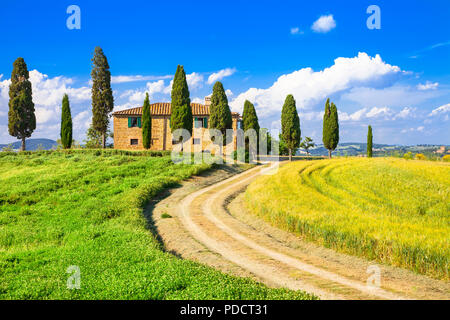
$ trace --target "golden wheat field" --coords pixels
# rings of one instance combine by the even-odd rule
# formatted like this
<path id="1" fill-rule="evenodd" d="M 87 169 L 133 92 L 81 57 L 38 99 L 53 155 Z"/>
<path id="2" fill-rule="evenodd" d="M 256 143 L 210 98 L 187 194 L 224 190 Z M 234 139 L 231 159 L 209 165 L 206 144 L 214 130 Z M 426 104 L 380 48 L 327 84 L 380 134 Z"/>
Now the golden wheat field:
<path id="1" fill-rule="evenodd" d="M 343 158 L 339 159 L 294 162 L 281 167 L 277 175 L 261 177 L 249 186 L 245 195 L 245 201 L 249 211 L 282 228 L 294 232 L 320 244 L 343 252 L 361 256 L 380 262 L 403 267 L 440 279 L 449 280 L 450 236 L 450 167 L 448 163 L 390 158 Z"/>

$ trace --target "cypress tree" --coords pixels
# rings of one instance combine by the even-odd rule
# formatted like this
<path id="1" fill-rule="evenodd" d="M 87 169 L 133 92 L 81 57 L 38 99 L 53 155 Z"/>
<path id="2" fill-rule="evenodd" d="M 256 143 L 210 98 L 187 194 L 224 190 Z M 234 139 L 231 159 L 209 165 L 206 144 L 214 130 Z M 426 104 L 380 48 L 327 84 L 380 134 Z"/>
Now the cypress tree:
<path id="1" fill-rule="evenodd" d="M 292 95 L 288 95 L 285 100 L 282 110 L 281 118 L 282 134 L 281 132 L 282 139 L 289 151 L 289 160 L 292 161 L 292 151 L 299 147 L 301 138 L 300 122 L 296 107 L 296 103 Z"/>
<path id="2" fill-rule="evenodd" d="M 110 68 L 106 57 L 100 47 L 96 47 L 92 61 L 92 69 L 91 73 L 92 83 L 92 111 L 93 115 L 92 120 L 92 127 L 102 135 L 102 147 L 106 148 L 106 135 L 109 125 L 109 115 L 112 111 L 114 106 L 114 101 L 111 86 L 111 74 L 109 68 Z"/>
<path id="3" fill-rule="evenodd" d="M 367 155 L 370 159 L 371 158 L 373 153 L 372 147 L 373 141 L 372 128 L 369 124 L 368 128 L 367 141 Z"/>
<path id="4" fill-rule="evenodd" d="M 243 117 L 243 128 L 244 132 L 249 129 L 253 129 L 259 134 L 260 127 L 258 122 L 258 118 L 253 104 L 247 100 L 246 100 L 244 104 Z"/>
<path id="5" fill-rule="evenodd" d="M 230 108 L 228 104 L 228 100 L 225 91 L 221 82 L 216 82 L 213 87 L 213 91 L 211 99 L 210 112 L 209 124 L 211 129 L 216 129 L 221 131 L 223 136 L 223 144 L 226 145 L 226 139 L 225 135 L 226 133 L 226 129 L 232 129 L 232 117 Z"/>
<path id="6" fill-rule="evenodd" d="M 193 124 L 193 120 L 192 111 L 190 104 L 190 95 L 186 79 L 186 75 L 183 66 L 178 65 L 174 78 L 172 86 L 171 97 L 171 121 L 170 119 L 171 132 L 177 129 L 184 129 L 188 131 L 192 135 Z"/>
<path id="7" fill-rule="evenodd" d="M 242 126 L 243 124 L 243 131 L 245 132 L 250 129 L 254 129 L 256 132 L 256 138 L 257 136 L 256 144 L 257 148 L 256 152 L 258 153 L 259 143 L 259 135 L 260 127 L 258 122 L 258 118 L 253 104 L 247 100 L 246 100 L 244 104 L 243 117 Z M 250 151 L 249 148 L 249 140 L 247 137 L 245 140 L 245 146 L 246 150 Z"/>
<path id="8" fill-rule="evenodd" d="M 151 145 L 151 137 L 152 123 L 150 107 L 149 96 L 147 92 L 144 102 L 142 114 L 142 133 L 143 145 L 145 149 L 149 149 Z"/>
<path id="9" fill-rule="evenodd" d="M 61 142 L 64 149 L 70 149 L 72 144 L 72 120 L 70 107 L 68 95 L 66 93 L 63 97 L 62 103 L 61 126 L 60 136 L 61 138 Z"/>
<path id="10" fill-rule="evenodd" d="M 337 147 L 339 140 L 339 128 L 337 108 L 333 102 L 330 107 L 330 99 L 327 99 L 325 107 L 323 122 L 323 142 L 324 146 L 328 149 L 329 154 L 329 158 L 331 158 L 331 154 L 333 150 Z"/>
<path id="11" fill-rule="evenodd" d="M 36 127 L 36 121 L 34 105 L 32 98 L 32 86 L 29 80 L 29 73 L 27 69 L 27 66 L 23 58 L 19 57 L 13 62 L 13 69 L 11 77 L 11 83 L 9 89 L 9 101 L 8 126 L 9 134 L 12 136 L 22 140 L 21 150 L 25 151 L 26 147 L 25 143 L 25 139 L 31 136 Z"/>

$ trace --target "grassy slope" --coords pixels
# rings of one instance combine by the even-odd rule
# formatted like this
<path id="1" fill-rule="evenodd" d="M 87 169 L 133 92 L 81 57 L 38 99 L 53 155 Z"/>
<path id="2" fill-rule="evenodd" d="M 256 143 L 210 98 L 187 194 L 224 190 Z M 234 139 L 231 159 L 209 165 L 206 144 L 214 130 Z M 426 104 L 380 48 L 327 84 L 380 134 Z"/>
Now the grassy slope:
<path id="1" fill-rule="evenodd" d="M 147 200 L 165 188 L 175 184 L 179 181 L 208 168 L 208 165 L 174 165 L 168 157 L 149 157 L 95 153 L 42 152 L 34 154 L 12 155 L 0 155 L 0 299 L 137 299 L 216 299 L 302 299 L 310 297 L 301 292 L 294 292 L 282 289 L 270 289 L 251 280 L 228 276 L 208 267 L 189 261 L 183 260 L 162 251 L 160 245 L 148 229 L 146 220 L 142 217 L 142 209 Z M 66 271 L 70 265 L 79 266 L 81 271 L 81 290 L 68 290 L 66 285 L 69 275 Z"/>
<path id="2" fill-rule="evenodd" d="M 377 260 L 381 262 L 408 268 L 420 273 L 443 279 L 449 279 L 450 253 L 450 165 L 443 163 L 383 158 L 363 159 L 352 158 L 303 162 L 295 162 L 282 167 L 277 175 L 263 177 L 251 184 L 246 193 L 246 203 L 251 211 L 263 217 L 270 222 L 285 229 L 304 235 L 309 239 L 331 248 Z"/>

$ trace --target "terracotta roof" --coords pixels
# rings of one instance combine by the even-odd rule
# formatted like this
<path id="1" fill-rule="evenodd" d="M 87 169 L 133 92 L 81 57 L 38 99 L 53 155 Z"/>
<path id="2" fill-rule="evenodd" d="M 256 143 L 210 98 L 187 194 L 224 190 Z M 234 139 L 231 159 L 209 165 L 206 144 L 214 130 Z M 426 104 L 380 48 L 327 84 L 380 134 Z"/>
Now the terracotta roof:
<path id="1" fill-rule="evenodd" d="M 171 115 L 171 103 L 154 103 L 150 105 L 151 115 Z M 191 103 L 192 112 L 193 116 L 209 115 L 209 106 L 204 105 L 196 103 Z M 142 115 L 142 107 L 137 107 L 135 108 L 127 109 L 114 112 L 112 115 Z M 231 112 L 233 117 L 239 116 L 239 113 L 235 112 Z"/>

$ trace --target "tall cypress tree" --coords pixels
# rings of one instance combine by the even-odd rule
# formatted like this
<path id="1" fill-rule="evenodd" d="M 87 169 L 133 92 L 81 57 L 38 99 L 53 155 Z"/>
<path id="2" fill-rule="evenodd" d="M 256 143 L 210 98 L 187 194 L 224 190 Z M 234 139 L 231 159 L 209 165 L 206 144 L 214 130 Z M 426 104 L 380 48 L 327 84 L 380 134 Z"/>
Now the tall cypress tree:
<path id="1" fill-rule="evenodd" d="M 333 150 L 337 147 L 339 140 L 339 128 L 337 108 L 333 102 L 330 107 L 330 99 L 328 98 L 325 105 L 325 110 L 323 120 L 323 142 L 324 146 L 328 149 L 329 154 L 329 158 L 331 158 L 331 154 Z"/>
<path id="2" fill-rule="evenodd" d="M 281 119 L 282 133 L 281 135 L 284 142 L 289 151 L 289 160 L 292 161 L 292 151 L 299 147 L 301 138 L 300 122 L 296 107 L 296 103 L 292 95 L 288 95 L 285 100 L 282 110 Z"/>
<path id="3" fill-rule="evenodd" d="M 11 77 L 11 83 L 9 89 L 9 101 L 8 126 L 9 134 L 12 136 L 22 140 L 21 150 L 25 151 L 26 147 L 25 143 L 25 139 L 31 136 L 36 126 L 36 121 L 34 105 L 32 98 L 32 86 L 29 80 L 29 73 L 27 69 L 27 66 L 23 58 L 19 57 L 13 62 L 13 69 Z"/>
<path id="4" fill-rule="evenodd" d="M 371 158 L 373 153 L 372 147 L 373 141 L 372 128 L 369 124 L 368 128 L 367 141 L 367 155 L 370 159 Z"/>
<path id="5" fill-rule="evenodd" d="M 260 128 L 256 111 L 253 104 L 247 100 L 246 100 L 244 104 L 243 117 L 243 122 L 242 120 L 243 128 L 244 132 L 245 132 L 250 129 L 254 129 L 256 132 L 257 141 L 256 139 L 257 148 L 256 151 L 258 154 L 259 140 L 259 134 Z M 245 146 L 246 150 L 250 151 L 249 148 L 249 140 L 247 137 L 245 140 Z"/>
<path id="6" fill-rule="evenodd" d="M 146 97 L 144 101 L 143 109 L 142 114 L 142 133 L 143 145 L 145 149 L 149 149 L 151 146 L 151 137 L 152 123 L 150 106 L 149 97 L 148 93 L 146 93 Z"/>
<path id="7" fill-rule="evenodd" d="M 186 79 L 186 75 L 183 66 L 178 65 L 174 78 L 172 86 L 171 97 L 171 118 L 170 122 L 171 132 L 177 129 L 185 129 L 192 135 L 193 124 L 193 120 L 192 111 L 190 104 L 190 95 Z"/>
<path id="8" fill-rule="evenodd" d="M 106 57 L 100 47 L 96 47 L 92 61 L 92 69 L 91 73 L 92 83 L 92 111 L 93 115 L 92 120 L 92 127 L 102 135 L 102 147 L 106 148 L 106 135 L 109 125 L 109 118 L 114 106 L 114 101 L 111 86 L 111 77 L 110 68 Z"/>
<path id="9" fill-rule="evenodd" d="M 213 87 L 213 91 L 211 99 L 210 112 L 209 125 L 210 123 L 210 129 L 215 129 L 220 130 L 223 136 L 223 144 L 226 145 L 226 129 L 232 129 L 232 117 L 230 108 L 228 104 L 228 100 L 225 91 L 221 82 L 216 82 Z"/>
<path id="10" fill-rule="evenodd" d="M 244 132 L 249 129 L 254 129 L 257 133 L 258 135 L 260 128 L 258 121 L 258 118 L 253 104 L 247 100 L 246 100 L 244 104 L 243 117 L 243 128 Z"/>
<path id="11" fill-rule="evenodd" d="M 62 102 L 61 126 L 60 134 L 61 140 L 62 145 L 64 149 L 70 149 L 72 144 L 72 120 L 70 107 L 68 95 L 64 94 Z"/>

